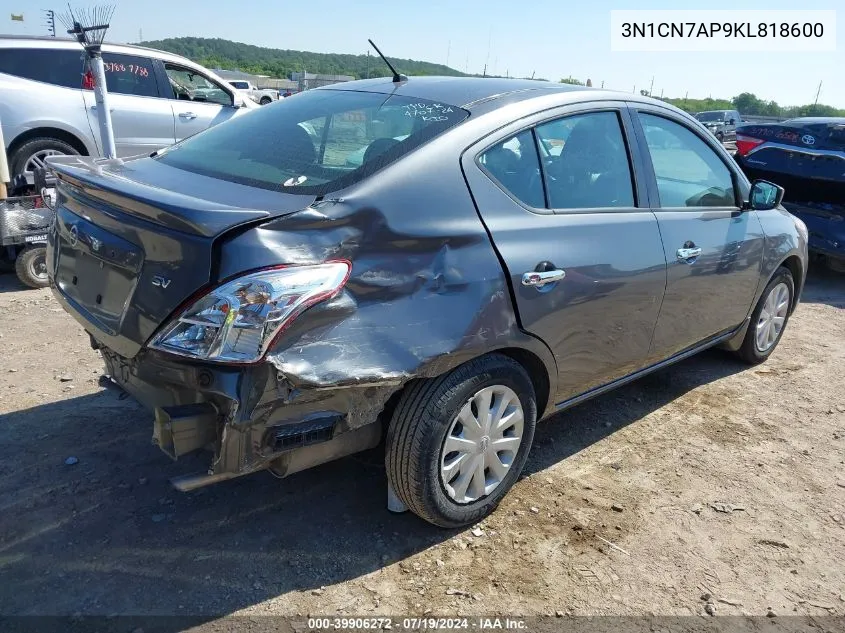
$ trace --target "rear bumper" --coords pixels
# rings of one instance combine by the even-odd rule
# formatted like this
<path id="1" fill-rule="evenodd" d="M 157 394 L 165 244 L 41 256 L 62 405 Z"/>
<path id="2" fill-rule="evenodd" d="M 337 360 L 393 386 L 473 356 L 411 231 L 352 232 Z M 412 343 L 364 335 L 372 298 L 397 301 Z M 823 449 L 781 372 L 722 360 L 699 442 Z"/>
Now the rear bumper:
<path id="1" fill-rule="evenodd" d="M 784 203 L 784 207 L 792 214 L 801 219 L 807 227 L 809 235 L 808 247 L 811 252 L 838 259 L 845 259 L 845 206 L 840 206 L 838 211 L 832 208 L 828 209 L 816 205 L 810 206 L 793 203 Z"/>
<path id="2" fill-rule="evenodd" d="M 364 389 L 330 389 L 308 392 L 299 391 L 269 363 L 245 367 L 228 367 L 191 362 L 151 350 L 144 350 L 132 359 L 127 359 L 102 346 L 92 337 L 92 347 L 101 351 L 108 377 L 153 412 L 153 441 L 172 459 L 207 448 L 213 456 L 207 472 L 177 478 L 172 481 L 178 489 L 187 490 L 269 468 L 281 477 L 356 452 L 377 446 L 381 439 L 380 413 L 388 396 L 380 400 L 369 398 Z"/>

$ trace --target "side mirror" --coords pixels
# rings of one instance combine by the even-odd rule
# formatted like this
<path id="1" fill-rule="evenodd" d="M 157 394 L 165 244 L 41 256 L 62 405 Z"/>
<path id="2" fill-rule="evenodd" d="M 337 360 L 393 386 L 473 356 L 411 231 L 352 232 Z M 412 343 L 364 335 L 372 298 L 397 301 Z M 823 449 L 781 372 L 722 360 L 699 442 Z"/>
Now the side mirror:
<path id="1" fill-rule="evenodd" d="M 752 184 L 748 201 L 745 206 L 746 209 L 751 209 L 761 211 L 771 210 L 779 206 L 783 199 L 785 191 L 782 187 L 768 181 L 762 180 L 755 180 Z"/>

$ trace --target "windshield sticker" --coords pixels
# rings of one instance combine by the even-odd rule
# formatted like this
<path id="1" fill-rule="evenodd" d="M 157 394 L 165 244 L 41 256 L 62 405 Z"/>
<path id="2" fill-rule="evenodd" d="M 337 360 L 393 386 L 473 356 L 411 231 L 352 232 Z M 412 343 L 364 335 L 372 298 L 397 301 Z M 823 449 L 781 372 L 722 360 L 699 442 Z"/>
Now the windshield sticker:
<path id="1" fill-rule="evenodd" d="M 297 177 L 292 177 L 283 182 L 283 186 L 286 187 L 301 185 L 303 183 L 307 180 L 306 176 L 301 175 Z"/>

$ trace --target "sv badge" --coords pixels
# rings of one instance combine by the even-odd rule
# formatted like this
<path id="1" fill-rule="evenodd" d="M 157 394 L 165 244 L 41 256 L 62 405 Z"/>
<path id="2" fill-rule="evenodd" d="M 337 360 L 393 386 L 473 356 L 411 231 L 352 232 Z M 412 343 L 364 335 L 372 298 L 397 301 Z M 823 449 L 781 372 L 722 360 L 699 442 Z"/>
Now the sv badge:
<path id="1" fill-rule="evenodd" d="M 152 285 L 156 287 L 161 287 L 159 288 L 166 289 L 170 285 L 171 281 L 170 279 L 159 275 L 155 275 L 152 279 Z"/>

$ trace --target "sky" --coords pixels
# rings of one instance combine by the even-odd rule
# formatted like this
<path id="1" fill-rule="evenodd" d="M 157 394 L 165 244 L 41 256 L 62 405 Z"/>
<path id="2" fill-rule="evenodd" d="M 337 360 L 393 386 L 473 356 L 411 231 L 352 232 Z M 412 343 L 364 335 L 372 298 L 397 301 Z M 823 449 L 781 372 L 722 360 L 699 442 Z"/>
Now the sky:
<path id="1" fill-rule="evenodd" d="M 630 91 L 650 88 L 653 79 L 654 96 L 702 98 L 731 97 L 745 91 L 786 106 L 813 103 L 821 81 L 819 102 L 845 108 L 845 27 L 845 3 L 841 0 L 706 0 L 669 1 L 627 0 L 535 0 L 519 2 L 512 0 L 424 0 L 391 2 L 370 0 L 310 0 L 306 3 L 290 3 L 280 0 L 104 0 L 116 6 L 108 39 L 117 42 L 133 42 L 183 36 L 218 37 L 261 46 L 318 52 L 364 54 L 370 48 L 366 38 L 372 38 L 387 56 L 445 63 L 458 70 L 481 73 L 486 62 L 489 73 L 544 77 L 553 80 L 570 76 L 608 88 Z M 822 53 L 706 53 L 696 52 L 658 53 L 610 52 L 610 10 L 615 9 L 680 9 L 841 9 L 837 16 L 837 51 Z M 46 34 L 42 9 L 61 11 L 68 6 L 65 0 L 0 0 L 0 34 Z M 72 7 L 90 7 L 98 2 L 71 2 Z M 11 13 L 24 13 L 24 22 L 12 22 Z"/>

